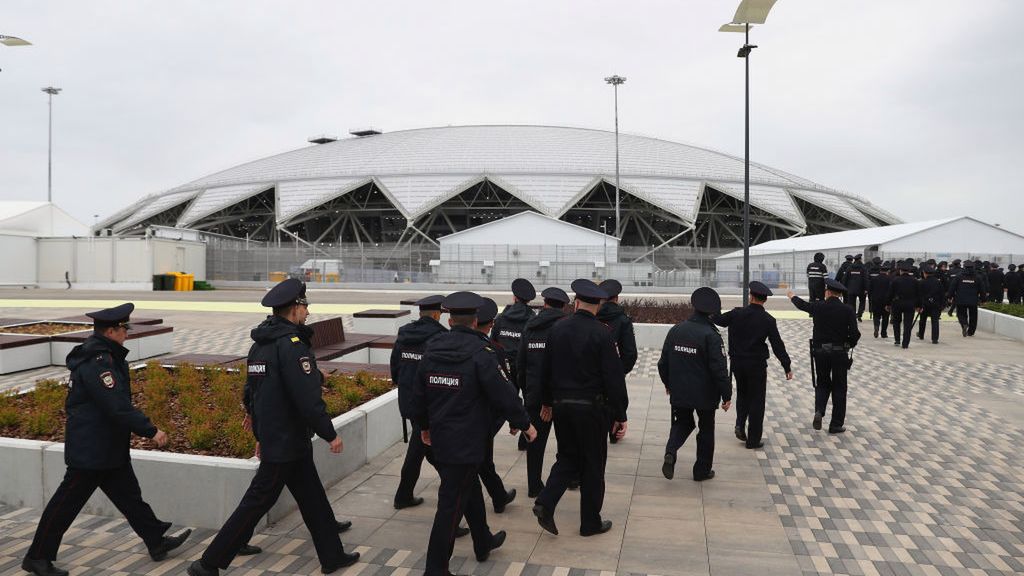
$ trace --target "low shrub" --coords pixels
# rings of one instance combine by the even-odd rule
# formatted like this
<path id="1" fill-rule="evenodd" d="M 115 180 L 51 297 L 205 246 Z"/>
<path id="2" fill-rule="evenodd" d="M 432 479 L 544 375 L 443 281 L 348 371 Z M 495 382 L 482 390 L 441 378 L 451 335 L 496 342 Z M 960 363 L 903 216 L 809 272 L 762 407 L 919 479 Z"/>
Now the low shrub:
<path id="1" fill-rule="evenodd" d="M 686 320 L 694 313 L 689 301 L 661 300 L 649 298 L 639 298 L 641 299 L 624 300 L 619 302 L 626 314 L 636 323 L 675 324 Z"/>
<path id="2" fill-rule="evenodd" d="M 1020 304 L 997 303 L 991 302 L 981 304 L 983 308 L 997 312 L 1018 317 L 1024 318 L 1024 305 Z"/>

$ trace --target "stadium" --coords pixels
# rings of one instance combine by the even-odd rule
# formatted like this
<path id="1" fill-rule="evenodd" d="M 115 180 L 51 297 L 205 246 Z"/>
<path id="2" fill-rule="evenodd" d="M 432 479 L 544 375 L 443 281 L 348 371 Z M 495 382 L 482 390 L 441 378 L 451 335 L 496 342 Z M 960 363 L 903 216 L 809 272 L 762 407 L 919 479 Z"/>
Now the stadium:
<path id="1" fill-rule="evenodd" d="M 144 235 L 152 226 L 175 227 L 253 241 L 297 242 L 328 246 L 350 244 L 381 246 L 421 245 L 434 248 L 442 237 L 528 210 L 589 229 L 615 234 L 615 133 L 605 131 L 562 127 L 497 125 L 423 128 L 384 133 L 373 130 L 354 132 L 353 138 L 316 140 L 317 144 L 259 159 L 147 196 L 96 224 L 93 233 L 109 230 L 121 236 Z M 741 247 L 744 170 L 743 159 L 716 151 L 648 137 L 619 134 L 621 247 L 657 247 L 725 251 Z M 751 244 L 789 237 L 896 224 L 902 221 L 860 196 L 838 191 L 772 167 L 750 164 Z M 515 243 L 515 238 L 495 238 L 495 244 Z"/>

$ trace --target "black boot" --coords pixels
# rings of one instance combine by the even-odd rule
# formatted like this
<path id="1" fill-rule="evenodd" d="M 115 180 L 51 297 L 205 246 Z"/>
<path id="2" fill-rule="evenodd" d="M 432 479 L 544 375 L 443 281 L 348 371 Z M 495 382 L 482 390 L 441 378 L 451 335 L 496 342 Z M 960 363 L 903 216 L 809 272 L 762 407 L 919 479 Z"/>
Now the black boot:
<path id="1" fill-rule="evenodd" d="M 339 569 L 353 565 L 360 559 L 360 552 L 353 552 L 351 553 L 343 553 L 337 564 L 332 566 L 328 566 L 322 565 L 321 568 L 322 573 L 327 574 L 332 573 Z"/>
<path id="2" fill-rule="evenodd" d="M 491 551 L 501 547 L 505 540 L 507 535 L 505 531 L 499 531 L 492 536 L 489 549 L 475 554 L 476 560 L 479 562 L 483 562 L 487 560 Z"/>
<path id="3" fill-rule="evenodd" d="M 747 437 L 743 427 L 741 426 L 735 426 L 734 431 L 736 438 L 740 440 L 745 442 L 747 439 Z"/>
<path id="4" fill-rule="evenodd" d="M 672 479 L 674 476 L 674 466 L 676 462 L 676 454 L 666 453 L 664 456 L 664 460 L 663 464 L 662 469 L 663 474 L 666 479 Z"/>
<path id="5" fill-rule="evenodd" d="M 396 499 L 393 504 L 393 507 L 400 510 L 406 508 L 414 507 L 422 504 L 425 500 L 421 497 L 413 497 L 407 500 L 400 500 Z"/>
<path id="6" fill-rule="evenodd" d="M 38 576 L 68 576 L 69 572 L 65 570 L 55 567 L 51 561 L 44 559 L 33 559 L 25 558 L 21 565 L 22 569 Z"/>
<path id="7" fill-rule="evenodd" d="M 238 556 L 249 556 L 259 554 L 263 552 L 262 548 L 246 543 L 241 547 L 237 553 Z"/>
<path id="8" fill-rule="evenodd" d="M 208 567 L 200 560 L 195 560 L 188 568 L 186 573 L 190 576 L 218 576 L 219 570 L 215 567 Z"/>
<path id="9" fill-rule="evenodd" d="M 149 550 L 149 554 L 154 561 L 160 561 L 164 560 L 169 552 L 181 546 L 190 535 L 192 531 L 190 528 L 177 535 L 172 537 L 163 537 L 160 543 Z"/>
<path id="10" fill-rule="evenodd" d="M 580 535 L 586 537 L 605 533 L 609 531 L 612 526 L 612 522 L 609 520 L 602 520 L 601 524 L 598 528 L 594 529 L 587 529 L 585 530 L 581 528 Z"/>
<path id="11" fill-rule="evenodd" d="M 352 521 L 336 521 L 337 529 L 337 533 L 342 533 L 348 531 L 352 525 Z"/>
<path id="12" fill-rule="evenodd" d="M 553 518 L 553 512 L 548 510 L 541 504 L 535 504 L 532 511 L 538 521 L 538 524 L 545 530 L 555 535 L 558 535 L 558 531 Z"/>
<path id="13" fill-rule="evenodd" d="M 517 494 L 516 489 L 512 489 L 506 492 L 503 502 L 494 501 L 493 506 L 494 512 L 498 514 L 503 513 L 507 505 L 512 502 L 515 498 Z"/>

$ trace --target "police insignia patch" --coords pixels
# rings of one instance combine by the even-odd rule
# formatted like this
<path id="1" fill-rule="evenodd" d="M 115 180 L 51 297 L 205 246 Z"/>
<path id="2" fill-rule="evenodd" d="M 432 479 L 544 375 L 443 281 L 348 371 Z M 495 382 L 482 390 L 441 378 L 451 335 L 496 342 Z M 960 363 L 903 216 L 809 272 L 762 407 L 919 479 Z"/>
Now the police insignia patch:
<path id="1" fill-rule="evenodd" d="M 311 360 L 307 357 L 302 357 L 299 361 L 301 366 L 303 370 L 306 374 L 310 374 L 312 370 Z"/>
<path id="2" fill-rule="evenodd" d="M 300 341 L 300 338 L 296 336 L 294 336 L 290 338 L 291 342 L 296 343 Z"/>
<path id="3" fill-rule="evenodd" d="M 110 371 L 106 371 L 101 374 L 100 378 L 104 386 L 109 389 L 114 387 L 115 383 L 115 379 Z"/>

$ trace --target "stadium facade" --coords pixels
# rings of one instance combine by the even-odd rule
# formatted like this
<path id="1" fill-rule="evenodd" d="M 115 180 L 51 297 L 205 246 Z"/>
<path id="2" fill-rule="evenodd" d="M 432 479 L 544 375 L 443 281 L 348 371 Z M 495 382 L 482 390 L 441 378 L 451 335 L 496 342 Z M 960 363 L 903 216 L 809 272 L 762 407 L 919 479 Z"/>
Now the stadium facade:
<path id="1" fill-rule="evenodd" d="M 384 246 L 419 244 L 436 246 L 440 237 L 530 209 L 595 231 L 615 231 L 615 138 L 612 132 L 564 127 L 493 125 L 427 128 L 366 135 L 321 143 L 243 164 L 145 197 L 98 223 L 94 230 L 111 229 L 117 235 L 142 235 L 151 226 L 172 226 L 255 240 L 292 240 L 325 245 L 357 243 Z M 689 145 L 633 135 L 620 135 L 622 246 L 653 247 L 664 246 L 722 250 L 741 246 L 744 169 L 742 158 Z M 859 196 L 841 192 L 768 166 L 751 163 L 750 188 L 753 244 L 775 239 L 901 223 L 900 219 Z M 494 243 L 514 243 L 514 239 L 501 238 Z"/>

